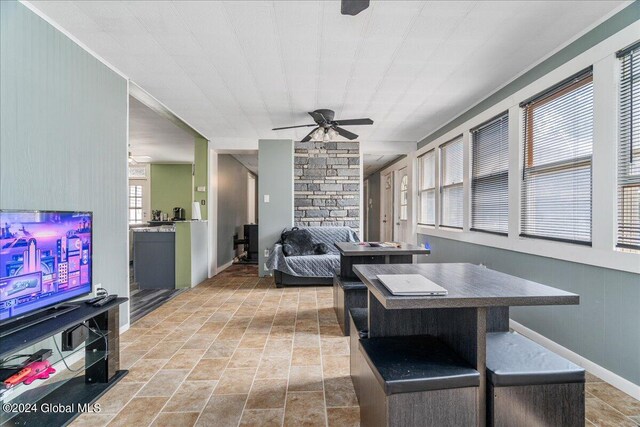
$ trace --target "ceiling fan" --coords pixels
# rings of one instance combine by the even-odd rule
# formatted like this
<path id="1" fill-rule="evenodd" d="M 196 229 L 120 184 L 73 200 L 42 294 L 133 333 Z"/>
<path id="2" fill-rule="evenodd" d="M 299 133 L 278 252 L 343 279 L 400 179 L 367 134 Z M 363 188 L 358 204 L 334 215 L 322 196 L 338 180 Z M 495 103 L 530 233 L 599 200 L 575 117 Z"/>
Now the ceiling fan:
<path id="1" fill-rule="evenodd" d="M 354 16 L 369 7 L 370 0 L 341 0 L 341 14 Z"/>
<path id="2" fill-rule="evenodd" d="M 373 121 L 368 118 L 340 120 L 334 120 L 335 112 L 329 109 L 319 109 L 308 113 L 314 120 L 316 124 L 311 124 L 283 127 L 275 128 L 271 130 L 279 130 L 306 127 L 316 127 L 312 131 L 303 138 L 300 142 L 306 142 L 312 140 L 332 140 L 338 135 L 342 136 L 350 140 L 358 139 L 358 135 L 346 130 L 339 126 L 366 125 L 372 125 Z"/>

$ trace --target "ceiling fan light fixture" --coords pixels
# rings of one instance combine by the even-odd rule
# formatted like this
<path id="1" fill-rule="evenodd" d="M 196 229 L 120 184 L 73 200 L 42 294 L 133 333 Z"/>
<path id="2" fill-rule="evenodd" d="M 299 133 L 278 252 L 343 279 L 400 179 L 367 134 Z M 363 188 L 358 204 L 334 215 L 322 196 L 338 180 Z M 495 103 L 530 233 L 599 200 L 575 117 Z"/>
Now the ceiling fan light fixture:
<path id="1" fill-rule="evenodd" d="M 328 139 L 329 141 L 333 141 L 334 140 L 338 137 L 338 133 L 335 129 L 331 128 L 330 128 L 327 133 Z"/>
<path id="2" fill-rule="evenodd" d="M 323 141 L 324 139 L 324 129 L 320 128 L 319 127 L 316 131 L 315 130 L 311 136 L 311 139 L 314 141 Z"/>

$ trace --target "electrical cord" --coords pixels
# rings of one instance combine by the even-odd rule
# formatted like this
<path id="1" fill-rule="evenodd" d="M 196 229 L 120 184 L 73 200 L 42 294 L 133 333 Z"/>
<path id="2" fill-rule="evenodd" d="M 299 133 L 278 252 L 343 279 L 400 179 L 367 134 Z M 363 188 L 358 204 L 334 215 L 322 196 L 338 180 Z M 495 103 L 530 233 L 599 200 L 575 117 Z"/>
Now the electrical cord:
<path id="1" fill-rule="evenodd" d="M 28 358 L 32 356 L 29 354 L 16 354 L 4 359 L 0 360 L 0 369 L 17 369 L 22 367 L 22 365 L 9 365 L 5 366 L 5 363 L 21 358 Z"/>
<path id="2" fill-rule="evenodd" d="M 103 339 L 105 343 L 105 348 L 107 348 L 108 344 L 107 338 L 107 334 L 101 332 L 98 324 L 94 317 L 90 319 L 95 323 L 96 329 L 94 330 L 92 329 L 84 323 L 82 325 L 87 328 L 91 332 L 93 332 Z M 67 370 L 74 372 L 80 372 L 84 367 L 79 368 L 75 370 L 70 368 L 67 363 L 65 357 L 62 353 L 54 336 L 53 340 L 56 348 Z M 107 360 L 108 355 L 105 351 L 104 360 Z"/>

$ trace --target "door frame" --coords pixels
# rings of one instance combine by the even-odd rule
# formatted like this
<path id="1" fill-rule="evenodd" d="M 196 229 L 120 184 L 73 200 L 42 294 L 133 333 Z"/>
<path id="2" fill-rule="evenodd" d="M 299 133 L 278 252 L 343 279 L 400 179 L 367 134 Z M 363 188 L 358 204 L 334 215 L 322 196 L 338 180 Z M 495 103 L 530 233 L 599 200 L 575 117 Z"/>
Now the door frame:
<path id="1" fill-rule="evenodd" d="M 380 232 L 380 241 L 387 241 L 387 227 L 390 227 L 391 236 L 388 240 L 393 241 L 394 237 L 394 232 L 393 221 L 394 213 L 393 209 L 395 194 L 395 177 L 393 170 L 386 173 L 381 173 L 381 184 L 380 188 L 381 194 Z M 387 195 L 387 190 L 391 188 L 391 194 L 389 198 Z M 386 215 L 390 210 L 391 218 L 386 218 Z"/>

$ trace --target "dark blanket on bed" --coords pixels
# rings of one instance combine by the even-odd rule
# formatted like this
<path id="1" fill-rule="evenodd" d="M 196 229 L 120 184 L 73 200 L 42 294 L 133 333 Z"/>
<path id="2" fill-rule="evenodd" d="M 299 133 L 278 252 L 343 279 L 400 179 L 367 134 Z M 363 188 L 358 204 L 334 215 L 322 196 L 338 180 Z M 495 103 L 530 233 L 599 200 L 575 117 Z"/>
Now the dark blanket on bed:
<path id="1" fill-rule="evenodd" d="M 328 248 L 326 244 L 322 243 L 314 243 L 311 233 L 308 230 L 295 227 L 292 229 L 282 233 L 280 242 L 282 245 L 284 256 L 322 255 L 328 253 Z"/>

